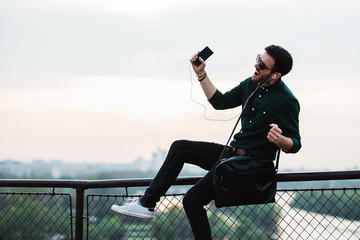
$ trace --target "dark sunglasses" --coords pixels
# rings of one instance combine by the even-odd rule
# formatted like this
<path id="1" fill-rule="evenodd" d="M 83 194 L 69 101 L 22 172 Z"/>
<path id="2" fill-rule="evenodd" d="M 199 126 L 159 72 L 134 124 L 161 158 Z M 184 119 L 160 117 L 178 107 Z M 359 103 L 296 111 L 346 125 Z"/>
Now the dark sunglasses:
<path id="1" fill-rule="evenodd" d="M 261 70 L 268 69 L 272 71 L 273 69 L 267 67 L 261 59 L 261 54 L 258 54 L 256 58 L 256 63 L 259 63 L 259 69 Z"/>

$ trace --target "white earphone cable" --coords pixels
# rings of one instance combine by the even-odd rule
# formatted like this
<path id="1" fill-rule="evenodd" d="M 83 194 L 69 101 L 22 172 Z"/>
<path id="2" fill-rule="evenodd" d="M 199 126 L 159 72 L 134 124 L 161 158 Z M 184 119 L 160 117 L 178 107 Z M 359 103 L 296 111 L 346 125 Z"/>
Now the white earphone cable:
<path id="1" fill-rule="evenodd" d="M 191 86 L 191 90 L 190 97 L 193 102 L 203 107 L 204 109 L 203 116 L 205 120 L 212 121 L 230 121 L 236 118 L 240 115 L 240 113 L 233 117 L 228 119 L 224 119 L 208 118 L 206 115 L 207 111 L 207 107 L 203 104 L 199 102 L 196 101 L 193 97 L 193 87 L 194 89 L 192 75 L 191 63 L 190 62 L 189 68 L 190 78 Z"/>

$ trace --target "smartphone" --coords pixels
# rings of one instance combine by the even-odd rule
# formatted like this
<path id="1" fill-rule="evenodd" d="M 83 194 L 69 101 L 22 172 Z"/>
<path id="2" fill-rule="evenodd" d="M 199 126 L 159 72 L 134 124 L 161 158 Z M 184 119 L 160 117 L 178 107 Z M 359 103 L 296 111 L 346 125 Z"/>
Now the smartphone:
<path id="1" fill-rule="evenodd" d="M 207 45 L 198 55 L 198 57 L 201 57 L 204 61 L 210 57 L 213 53 L 213 52 Z M 194 64 L 197 66 L 199 66 L 201 63 L 198 58 L 194 61 Z"/>

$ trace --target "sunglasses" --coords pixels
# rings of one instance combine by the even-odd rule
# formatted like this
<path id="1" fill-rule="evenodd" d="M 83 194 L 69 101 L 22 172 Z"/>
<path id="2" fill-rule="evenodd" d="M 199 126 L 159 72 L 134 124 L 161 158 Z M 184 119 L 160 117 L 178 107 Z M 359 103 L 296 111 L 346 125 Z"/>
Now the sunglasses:
<path id="1" fill-rule="evenodd" d="M 267 67 L 263 61 L 261 59 L 261 54 L 258 54 L 256 58 L 256 63 L 259 63 L 259 69 L 261 70 L 268 69 L 272 71 L 273 69 Z"/>

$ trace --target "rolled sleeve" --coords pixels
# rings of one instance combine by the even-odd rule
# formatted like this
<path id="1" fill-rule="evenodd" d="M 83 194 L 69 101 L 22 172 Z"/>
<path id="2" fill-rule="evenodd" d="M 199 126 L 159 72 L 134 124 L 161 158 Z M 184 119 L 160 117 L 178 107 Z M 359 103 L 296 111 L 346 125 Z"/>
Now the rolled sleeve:
<path id="1" fill-rule="evenodd" d="M 301 146 L 301 140 L 299 130 L 299 118 L 300 106 L 297 100 L 296 99 L 292 99 L 292 100 L 287 101 L 283 104 L 281 113 L 278 116 L 276 121 L 277 121 L 279 126 L 282 131 L 283 135 L 292 139 L 293 143 L 293 147 L 292 148 L 288 153 L 296 153 L 300 150 Z"/>

